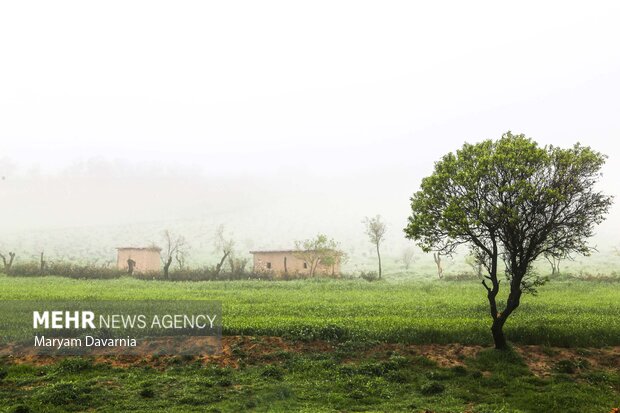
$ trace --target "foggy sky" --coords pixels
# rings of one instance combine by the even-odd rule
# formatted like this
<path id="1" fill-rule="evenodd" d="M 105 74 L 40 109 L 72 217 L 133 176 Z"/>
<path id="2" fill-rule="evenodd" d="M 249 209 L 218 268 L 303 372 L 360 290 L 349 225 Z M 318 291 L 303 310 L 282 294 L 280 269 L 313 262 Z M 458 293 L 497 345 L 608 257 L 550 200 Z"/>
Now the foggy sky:
<path id="1" fill-rule="evenodd" d="M 210 222 L 242 220 L 235 233 L 266 233 L 249 227 L 277 219 L 280 228 L 265 243 L 286 243 L 277 237 L 308 236 L 317 231 L 354 234 L 363 215 L 384 214 L 398 240 L 408 212 L 408 198 L 441 155 L 459 148 L 465 142 L 500 137 L 503 132 L 524 133 L 542 144 L 569 146 L 579 141 L 609 155 L 601 184 L 608 194 L 619 196 L 620 80 L 620 4 L 611 1 L 574 4 L 567 2 L 435 2 L 421 5 L 410 2 L 102 2 L 3 2 L 0 6 L 0 161 L 1 227 L 6 231 L 209 218 Z M 597 232 L 614 244 L 620 224 L 618 205 Z"/>

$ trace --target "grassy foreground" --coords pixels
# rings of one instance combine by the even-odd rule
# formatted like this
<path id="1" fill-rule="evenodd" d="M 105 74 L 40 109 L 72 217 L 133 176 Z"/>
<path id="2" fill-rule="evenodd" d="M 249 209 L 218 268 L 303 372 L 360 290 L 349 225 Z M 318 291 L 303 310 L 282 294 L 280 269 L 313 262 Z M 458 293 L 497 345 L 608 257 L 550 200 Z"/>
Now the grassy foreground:
<path id="1" fill-rule="evenodd" d="M 552 412 L 581 413 L 609 413 L 620 401 L 620 373 L 609 366 L 591 365 L 587 361 L 588 350 L 580 350 L 576 356 L 554 360 L 546 375 L 534 375 L 517 353 L 504 353 L 488 349 L 471 354 L 465 351 L 450 366 L 442 365 L 420 353 L 418 346 L 385 346 L 366 343 L 346 342 L 330 345 L 314 342 L 303 347 L 293 343 L 246 337 L 229 341 L 225 347 L 228 353 L 219 359 L 207 360 L 187 358 L 144 358 L 113 360 L 95 360 L 88 358 L 71 358 L 48 360 L 30 360 L 25 364 L 3 361 L 3 378 L 0 382 L 0 412 L 126 411 L 145 412 L 161 411 L 170 412 L 350 412 L 354 411 L 443 413 L 452 412 L 485 413 L 529 413 Z M 560 352 L 548 347 L 545 354 Z M 438 348 L 439 353 L 448 349 Z"/>
<path id="2" fill-rule="evenodd" d="M 0 276 L 0 299 L 62 299 L 77 300 L 100 299 L 178 299 L 219 300 L 223 304 L 223 335 L 254 335 L 277 336 L 298 339 L 376 340 L 407 343 L 432 343 L 491 344 L 489 331 L 490 321 L 484 288 L 475 282 L 408 282 L 396 283 L 335 280 L 312 280 L 281 282 L 246 281 L 190 282 L 145 281 L 126 278 L 114 280 L 78 280 L 56 277 L 12 278 Z M 620 282 L 552 282 L 541 288 L 538 297 L 524 296 L 520 307 L 507 322 L 506 331 L 509 340 L 516 343 L 561 346 L 599 346 L 620 345 Z"/>
<path id="3" fill-rule="evenodd" d="M 314 280 L 283 282 L 240 281 L 220 282 L 166 282 L 129 279 L 87 281 L 55 277 L 9 278 L 0 275 L 0 299 L 178 299 L 221 300 L 223 308 L 224 350 L 221 355 L 206 357 L 32 357 L 0 359 L 0 412 L 128 411 L 207 412 L 273 411 L 278 412 L 331 412 L 335 411 L 512 413 L 561 412 L 608 412 L 620 404 L 620 350 L 616 346 L 620 345 L 620 284 L 577 281 L 552 283 L 542 288 L 539 297 L 527 296 L 507 325 L 507 336 L 516 344 L 515 351 L 503 353 L 483 347 L 490 344 L 489 319 L 483 288 L 476 283 L 423 281 L 397 283 L 333 280 Z"/>

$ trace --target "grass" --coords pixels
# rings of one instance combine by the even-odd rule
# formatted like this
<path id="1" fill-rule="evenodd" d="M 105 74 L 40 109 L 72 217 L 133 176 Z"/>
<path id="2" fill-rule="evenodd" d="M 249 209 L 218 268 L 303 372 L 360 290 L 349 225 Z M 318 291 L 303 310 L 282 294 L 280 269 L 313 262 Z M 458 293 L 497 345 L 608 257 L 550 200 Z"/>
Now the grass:
<path id="1" fill-rule="evenodd" d="M 232 345 L 224 360 L 209 362 L 193 357 L 137 358 L 129 365 L 115 363 L 116 359 L 53 358 L 48 365 L 35 358 L 20 362 L 8 358 L 0 359 L 0 412 L 128 411 L 207 412 L 273 411 L 281 412 L 383 411 L 505 413 L 553 411 L 572 412 L 607 412 L 620 404 L 620 371 L 616 368 L 590 364 L 579 357 L 555 362 L 547 376 L 535 376 L 516 352 L 499 352 L 489 349 L 458 358 L 458 366 L 442 367 L 418 352 L 413 344 L 435 343 L 490 344 L 489 317 L 483 288 L 477 282 L 455 281 L 368 282 L 361 280 L 303 280 L 283 282 L 251 281 L 183 282 L 146 281 L 128 278 L 108 280 L 83 280 L 55 277 L 20 278 L 0 276 L 0 300 L 14 299 L 113 300 L 161 299 L 220 300 L 223 308 L 223 331 L 225 335 L 245 335 L 249 345 Z M 541 345 L 541 354 L 558 355 L 558 346 L 593 347 L 620 345 L 620 283 L 575 281 L 571 280 L 543 285 L 538 297 L 527 296 L 506 325 L 506 334 L 513 343 Z M 262 336 L 281 336 L 285 345 L 279 348 Z M 579 349 L 585 358 L 591 350 Z M 268 349 L 258 354 L 256 348 Z"/>
<path id="2" fill-rule="evenodd" d="M 78 362 L 69 359 L 42 366 L 6 363 L 3 367 L 8 374 L 0 384 L 0 400 L 3 412 L 53 412 L 94 410 L 104 412 L 128 411 L 207 412 L 231 412 L 252 411 L 293 412 L 372 411 L 456 412 L 465 411 L 478 413 L 505 412 L 607 412 L 619 403 L 620 377 L 618 372 L 604 372 L 593 370 L 571 375 L 559 373 L 543 378 L 534 377 L 516 354 L 484 350 L 475 357 L 466 358 L 459 368 L 443 368 L 423 356 L 408 353 L 396 354 L 392 351 L 376 351 L 371 357 L 349 351 L 349 361 L 333 351 L 295 352 L 275 352 L 267 357 L 239 356 L 239 368 L 202 364 L 196 360 L 172 361 L 153 366 L 146 364 L 129 368 L 115 367 L 107 363 Z"/>
<path id="3" fill-rule="evenodd" d="M 484 289 L 477 282 L 409 282 L 395 283 L 321 279 L 280 282 L 247 281 L 181 282 L 146 281 L 127 278 L 112 280 L 78 280 L 56 277 L 25 278 L 0 276 L 0 299 L 60 299 L 77 300 L 102 299 L 219 300 L 223 304 L 223 335 L 255 335 L 278 336 L 298 339 L 377 340 L 408 343 L 435 343 L 490 344 L 488 307 L 485 301 Z M 551 283 L 542 287 L 538 297 L 525 296 L 520 307 L 507 322 L 506 331 L 509 340 L 518 343 L 557 346 L 593 346 L 620 345 L 620 283 L 569 281 Z"/>

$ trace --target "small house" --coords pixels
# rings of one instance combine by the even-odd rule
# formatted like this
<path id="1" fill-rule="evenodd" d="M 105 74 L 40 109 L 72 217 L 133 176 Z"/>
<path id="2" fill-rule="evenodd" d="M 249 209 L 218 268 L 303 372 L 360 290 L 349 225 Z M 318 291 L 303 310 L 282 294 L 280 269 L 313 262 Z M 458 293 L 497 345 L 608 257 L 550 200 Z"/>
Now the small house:
<path id="1" fill-rule="evenodd" d="M 320 254 L 313 254 L 313 251 L 291 250 L 263 250 L 259 251 L 249 251 L 253 256 L 253 271 L 256 273 L 270 273 L 278 275 L 310 275 L 312 270 L 312 266 L 315 266 L 314 275 L 321 275 L 336 276 L 340 275 L 340 255 L 335 251 L 324 251 Z M 328 260 L 320 257 L 330 256 L 334 258 Z"/>
<path id="2" fill-rule="evenodd" d="M 117 268 L 130 274 L 137 273 L 159 272 L 161 268 L 161 248 L 155 247 L 121 247 L 117 249 Z"/>

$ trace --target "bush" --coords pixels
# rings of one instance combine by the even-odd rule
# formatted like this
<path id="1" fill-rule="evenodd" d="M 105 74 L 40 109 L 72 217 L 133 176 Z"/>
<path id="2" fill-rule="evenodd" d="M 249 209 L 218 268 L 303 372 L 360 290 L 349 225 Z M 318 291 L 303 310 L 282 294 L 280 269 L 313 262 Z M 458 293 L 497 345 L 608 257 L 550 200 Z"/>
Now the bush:
<path id="1" fill-rule="evenodd" d="M 561 373 L 572 374 L 578 371 L 587 369 L 590 365 L 588 360 L 579 358 L 575 360 L 571 360 L 565 359 L 559 361 L 556 366 L 556 370 Z"/>
<path id="2" fill-rule="evenodd" d="M 242 280 L 293 280 L 311 278 L 306 274 L 292 274 L 280 275 L 272 273 L 265 273 L 245 272 L 244 266 L 238 265 L 235 270 L 226 272 L 222 271 L 216 272 L 215 267 L 209 267 L 174 269 L 170 271 L 168 277 L 164 277 L 163 271 L 149 272 L 145 273 L 135 272 L 130 276 L 137 279 L 146 280 L 189 281 L 219 281 Z M 126 271 L 104 265 L 86 264 L 77 264 L 61 262 L 51 263 L 46 263 L 42 270 L 39 262 L 32 261 L 24 264 L 14 264 L 7 275 L 17 277 L 61 276 L 76 279 L 114 279 L 129 275 Z M 334 278 L 331 276 L 317 276 L 315 278 Z"/>
<path id="3" fill-rule="evenodd" d="M 91 393 L 91 387 L 83 383 L 69 382 L 62 381 L 62 382 L 52 384 L 44 388 L 40 395 L 41 402 L 57 406 L 78 405 L 83 406 L 89 404 L 92 398 Z"/>
<path id="4" fill-rule="evenodd" d="M 479 278 L 478 275 L 471 273 L 461 273 L 457 274 L 450 275 L 444 275 L 442 279 L 444 281 L 478 281 L 479 283 L 480 277 Z"/>
<path id="5" fill-rule="evenodd" d="M 93 363 L 91 359 L 85 358 L 76 357 L 74 358 L 68 358 L 64 359 L 57 365 L 56 370 L 59 373 L 75 373 L 87 370 L 93 368 Z"/>
<path id="6" fill-rule="evenodd" d="M 30 276 L 30 277 L 54 275 L 77 279 L 110 279 L 119 278 L 127 274 L 123 271 L 103 265 L 97 266 L 92 264 L 82 265 L 67 263 L 52 263 L 46 264 L 42 270 L 39 263 L 35 262 L 19 264 L 13 265 L 10 272 L 6 275 L 13 276 Z"/>
<path id="7" fill-rule="evenodd" d="M 21 264 L 15 264 L 7 275 L 17 277 L 61 276 L 76 279 L 114 279 L 130 275 L 125 271 L 103 265 L 98 266 L 91 264 L 81 265 L 70 263 L 59 262 L 46 264 L 42 271 L 39 262 L 32 262 Z M 239 271 L 232 273 L 221 272 L 216 275 L 214 269 L 207 267 L 202 268 L 175 270 L 170 272 L 168 279 L 164 278 L 163 272 L 134 273 L 131 277 L 144 280 L 196 281 L 234 280 L 253 279 L 273 279 L 273 276 L 262 274 L 246 273 Z"/>
<path id="8" fill-rule="evenodd" d="M 379 279 L 378 273 L 374 271 L 371 271 L 367 272 L 361 271 L 359 277 L 369 282 L 378 281 Z"/>

